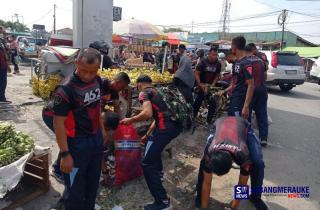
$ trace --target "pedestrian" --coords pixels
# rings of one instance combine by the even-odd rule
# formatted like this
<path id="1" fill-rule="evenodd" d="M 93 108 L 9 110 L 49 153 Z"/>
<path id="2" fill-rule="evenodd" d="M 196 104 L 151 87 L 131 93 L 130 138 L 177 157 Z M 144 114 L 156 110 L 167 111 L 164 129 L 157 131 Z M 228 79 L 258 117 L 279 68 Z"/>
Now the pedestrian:
<path id="1" fill-rule="evenodd" d="M 240 116 L 250 122 L 251 120 L 250 112 L 251 102 L 253 97 L 254 89 L 254 80 L 252 76 L 253 70 L 252 62 L 248 59 L 244 50 L 246 45 L 246 41 L 244 37 L 238 36 L 232 40 L 232 53 L 236 56 L 236 61 L 234 65 L 233 74 L 232 85 L 225 90 L 220 92 L 219 95 L 231 89 L 232 90 L 228 114 L 230 116 Z M 262 154 L 260 142 L 257 138 L 250 124 L 248 127 L 247 141 L 251 159 L 253 163 L 253 167 L 250 173 L 251 185 L 252 188 L 261 188 L 263 183 L 264 175 L 264 168 L 265 166 L 263 161 L 257 161 L 262 159 Z M 261 198 L 261 193 L 257 192 L 253 192 L 251 195 L 250 200 L 255 206 L 258 210 L 263 209 L 267 209 L 266 205 Z"/>
<path id="2" fill-rule="evenodd" d="M 205 54 L 205 53 L 203 49 L 199 49 L 196 51 L 197 57 L 196 65 L 197 67 L 202 60 L 203 58 L 204 60 Z"/>
<path id="3" fill-rule="evenodd" d="M 76 69 L 73 75 L 58 88 L 54 95 L 54 101 L 53 112 L 54 110 L 53 123 L 57 142 L 59 147 L 61 159 L 60 166 L 61 170 L 64 174 L 64 181 L 65 189 L 63 195 L 64 206 L 66 210 L 94 210 L 95 203 L 101 170 L 101 166 L 103 146 L 103 126 L 100 120 L 101 111 L 100 106 L 101 92 L 101 88 L 97 74 L 101 60 L 101 54 L 95 49 L 90 48 L 81 50 L 76 61 Z"/>
<path id="4" fill-rule="evenodd" d="M 253 54 L 254 52 L 248 44 L 245 49 L 246 51 L 248 60 L 252 63 L 252 67 L 253 69 L 252 73 L 254 80 L 254 88 L 255 86 L 253 97 L 251 104 L 251 110 L 255 111 L 259 132 L 259 136 L 261 143 L 262 146 L 267 146 L 268 132 L 268 123 L 267 104 L 268 96 L 267 89 L 264 82 L 265 78 L 266 69 L 265 64 L 262 59 L 259 58 Z"/>
<path id="5" fill-rule="evenodd" d="M 253 52 L 253 56 L 254 55 L 261 59 L 264 63 L 266 70 L 267 71 L 269 66 L 269 62 L 267 58 L 266 54 L 258 50 L 255 44 L 254 43 L 250 43 L 249 42 L 248 47 L 250 47 L 252 52 Z M 266 73 L 265 75 L 265 81 L 267 78 Z"/>
<path id="6" fill-rule="evenodd" d="M 197 187 L 196 205 L 197 209 L 207 209 L 208 207 L 211 189 L 212 178 L 212 174 L 220 176 L 227 174 L 230 170 L 233 162 L 240 166 L 240 171 L 238 185 L 247 185 L 250 173 L 255 170 L 252 166 L 253 163 L 263 164 L 262 152 L 253 159 L 251 154 L 248 136 L 247 132 L 248 128 L 248 124 L 246 120 L 240 117 L 224 117 L 218 119 L 215 123 L 214 129 L 209 136 L 200 164 Z M 241 200 L 234 199 L 230 204 L 230 205 L 227 209 L 237 210 Z M 256 205 L 257 210 L 266 210 L 268 206 Z M 259 189 L 251 188 L 255 191 L 259 191 Z M 252 194 L 250 198 L 252 198 Z"/>
<path id="7" fill-rule="evenodd" d="M 208 87 L 213 86 L 215 86 L 218 80 L 219 80 L 221 69 L 221 65 L 218 59 L 218 55 L 217 50 L 216 48 L 210 48 L 208 56 L 201 61 L 196 68 L 195 75 L 195 77 L 199 90 L 195 100 L 193 108 L 194 108 L 194 117 L 196 117 L 198 113 L 204 99 L 206 99 L 209 106 L 208 107 L 207 123 L 209 126 L 212 122 L 213 117 L 216 109 L 216 105 L 214 99 L 212 98 L 210 93 L 208 93 Z"/>
<path id="8" fill-rule="evenodd" d="M 114 67 L 113 61 L 112 60 L 108 54 L 109 54 L 109 51 L 110 47 L 106 42 L 102 41 L 95 41 L 88 46 L 91 48 L 93 48 L 97 50 L 101 53 L 102 61 L 102 70 L 106 69 L 110 69 L 110 68 Z"/>
<path id="9" fill-rule="evenodd" d="M 8 69 L 7 52 L 5 38 L 5 32 L 3 27 L 1 25 L 0 28 L 0 104 L 5 104 L 12 103 L 6 99 L 5 92 L 7 85 L 7 75 Z"/>
<path id="10" fill-rule="evenodd" d="M 194 73 L 192 69 L 192 66 L 190 58 L 183 54 L 180 58 L 179 66 L 174 76 L 174 84 L 185 98 L 186 102 L 192 105 L 193 103 L 193 94 L 192 96 L 193 89 L 195 82 L 195 78 Z"/>
<path id="11" fill-rule="evenodd" d="M 120 122 L 124 124 L 129 124 L 147 120 L 153 116 L 154 121 L 152 124 L 143 140 L 146 138 L 147 142 L 145 148 L 145 153 L 142 162 L 142 166 L 146 182 L 151 193 L 154 198 L 154 203 L 150 204 L 144 206 L 144 210 L 161 210 L 170 209 L 170 200 L 162 184 L 163 166 L 161 158 L 161 154 L 167 144 L 168 144 L 182 132 L 182 125 L 179 123 L 171 120 L 171 115 L 166 104 L 166 103 L 157 91 L 152 85 L 152 81 L 150 77 L 145 75 L 140 75 L 137 80 L 137 86 L 140 92 L 139 96 L 139 100 L 143 108 L 139 114 L 131 118 L 125 118 Z"/>
<path id="12" fill-rule="evenodd" d="M 14 66 L 14 70 L 13 74 L 18 74 L 19 72 L 18 59 L 17 59 L 19 55 L 18 56 L 18 51 L 19 45 L 17 39 L 17 37 L 15 35 L 11 35 L 10 44 L 11 57 L 11 61 Z"/>

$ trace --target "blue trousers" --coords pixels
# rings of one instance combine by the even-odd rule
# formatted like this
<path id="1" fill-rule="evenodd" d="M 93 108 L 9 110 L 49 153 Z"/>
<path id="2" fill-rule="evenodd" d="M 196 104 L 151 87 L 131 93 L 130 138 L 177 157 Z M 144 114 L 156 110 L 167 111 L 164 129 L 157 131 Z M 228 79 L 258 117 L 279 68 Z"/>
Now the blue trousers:
<path id="1" fill-rule="evenodd" d="M 166 191 L 163 186 L 161 180 L 161 173 L 163 169 L 161 154 L 164 149 L 166 145 L 170 143 L 172 139 L 176 138 L 180 134 L 182 130 L 182 126 L 178 124 L 174 123 L 167 123 L 167 128 L 163 130 L 160 130 L 156 128 L 148 140 L 146 144 L 145 152 L 144 157 L 142 161 L 142 166 L 144 174 L 145 179 L 151 194 L 154 198 L 156 203 L 160 203 L 163 201 L 168 199 Z"/>
<path id="2" fill-rule="evenodd" d="M 267 139 L 268 137 L 268 121 L 267 106 L 267 102 L 268 96 L 266 91 L 264 92 L 265 91 L 261 92 L 255 92 L 251 104 L 252 108 L 255 112 L 257 120 L 259 132 L 259 138 L 262 139 Z"/>
<path id="3" fill-rule="evenodd" d="M 94 210 L 95 203 L 97 192 L 99 186 L 99 182 L 101 171 L 101 165 L 103 150 L 103 141 L 101 131 L 96 135 L 84 137 L 68 138 L 68 147 L 74 162 L 74 167 L 72 172 L 68 174 L 64 174 L 65 190 L 63 194 L 64 205 L 66 210 Z"/>
<path id="4" fill-rule="evenodd" d="M 4 69 L 0 69 L 0 101 L 5 101 L 6 99 L 5 95 L 5 91 L 7 84 L 7 70 L 6 68 Z"/>
<path id="5" fill-rule="evenodd" d="M 257 137 L 250 125 L 249 127 L 248 133 L 247 137 L 248 141 L 248 148 L 250 153 L 250 157 L 253 164 L 252 171 L 251 169 L 250 175 L 251 183 L 251 187 L 256 189 L 259 188 L 259 189 L 263 186 L 264 172 L 265 164 L 264 164 L 262 151 L 260 141 Z M 245 98 L 246 97 L 231 97 L 230 105 L 228 113 L 229 116 L 236 116 L 240 115 L 244 104 Z M 261 192 L 256 192 L 256 191 L 252 193 L 252 196 L 257 197 L 261 197 Z"/>

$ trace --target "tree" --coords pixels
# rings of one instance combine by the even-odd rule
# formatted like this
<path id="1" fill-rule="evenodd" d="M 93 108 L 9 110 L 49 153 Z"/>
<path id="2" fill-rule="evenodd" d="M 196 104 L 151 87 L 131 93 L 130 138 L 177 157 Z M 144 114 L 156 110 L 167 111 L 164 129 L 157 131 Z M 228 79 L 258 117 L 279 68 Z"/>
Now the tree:
<path id="1" fill-rule="evenodd" d="M 6 28 L 6 29 L 10 28 L 11 31 L 18 32 L 30 32 L 30 29 L 24 24 L 19 22 L 5 21 L 0 19 L 0 26 L 2 26 Z"/>
<path id="2" fill-rule="evenodd" d="M 162 31 L 164 31 L 164 33 L 177 32 L 186 32 L 181 28 L 166 28 Z"/>

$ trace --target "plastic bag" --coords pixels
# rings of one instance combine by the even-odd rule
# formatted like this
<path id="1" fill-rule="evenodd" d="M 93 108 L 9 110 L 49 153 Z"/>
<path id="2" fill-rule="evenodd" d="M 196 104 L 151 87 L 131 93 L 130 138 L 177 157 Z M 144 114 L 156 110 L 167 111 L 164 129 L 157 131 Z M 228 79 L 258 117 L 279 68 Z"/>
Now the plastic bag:
<path id="1" fill-rule="evenodd" d="M 116 168 L 115 166 L 116 175 L 114 185 L 119 186 L 126 182 L 134 179 L 143 175 L 141 164 L 141 155 L 140 138 L 137 133 L 133 125 L 124 125 L 120 124 L 117 129 L 114 136 L 115 150 L 115 158 Z"/>

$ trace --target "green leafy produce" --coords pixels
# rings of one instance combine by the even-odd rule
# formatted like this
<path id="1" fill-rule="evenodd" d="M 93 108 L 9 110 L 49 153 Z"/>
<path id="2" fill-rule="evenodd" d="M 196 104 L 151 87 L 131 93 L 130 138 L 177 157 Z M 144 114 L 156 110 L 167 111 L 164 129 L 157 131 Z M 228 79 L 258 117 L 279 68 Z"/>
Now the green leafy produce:
<path id="1" fill-rule="evenodd" d="M 33 138 L 19 131 L 16 131 L 14 126 L 10 124 L 6 123 L 0 123 L 0 167 L 7 165 L 17 160 L 34 149 L 34 142 Z"/>

